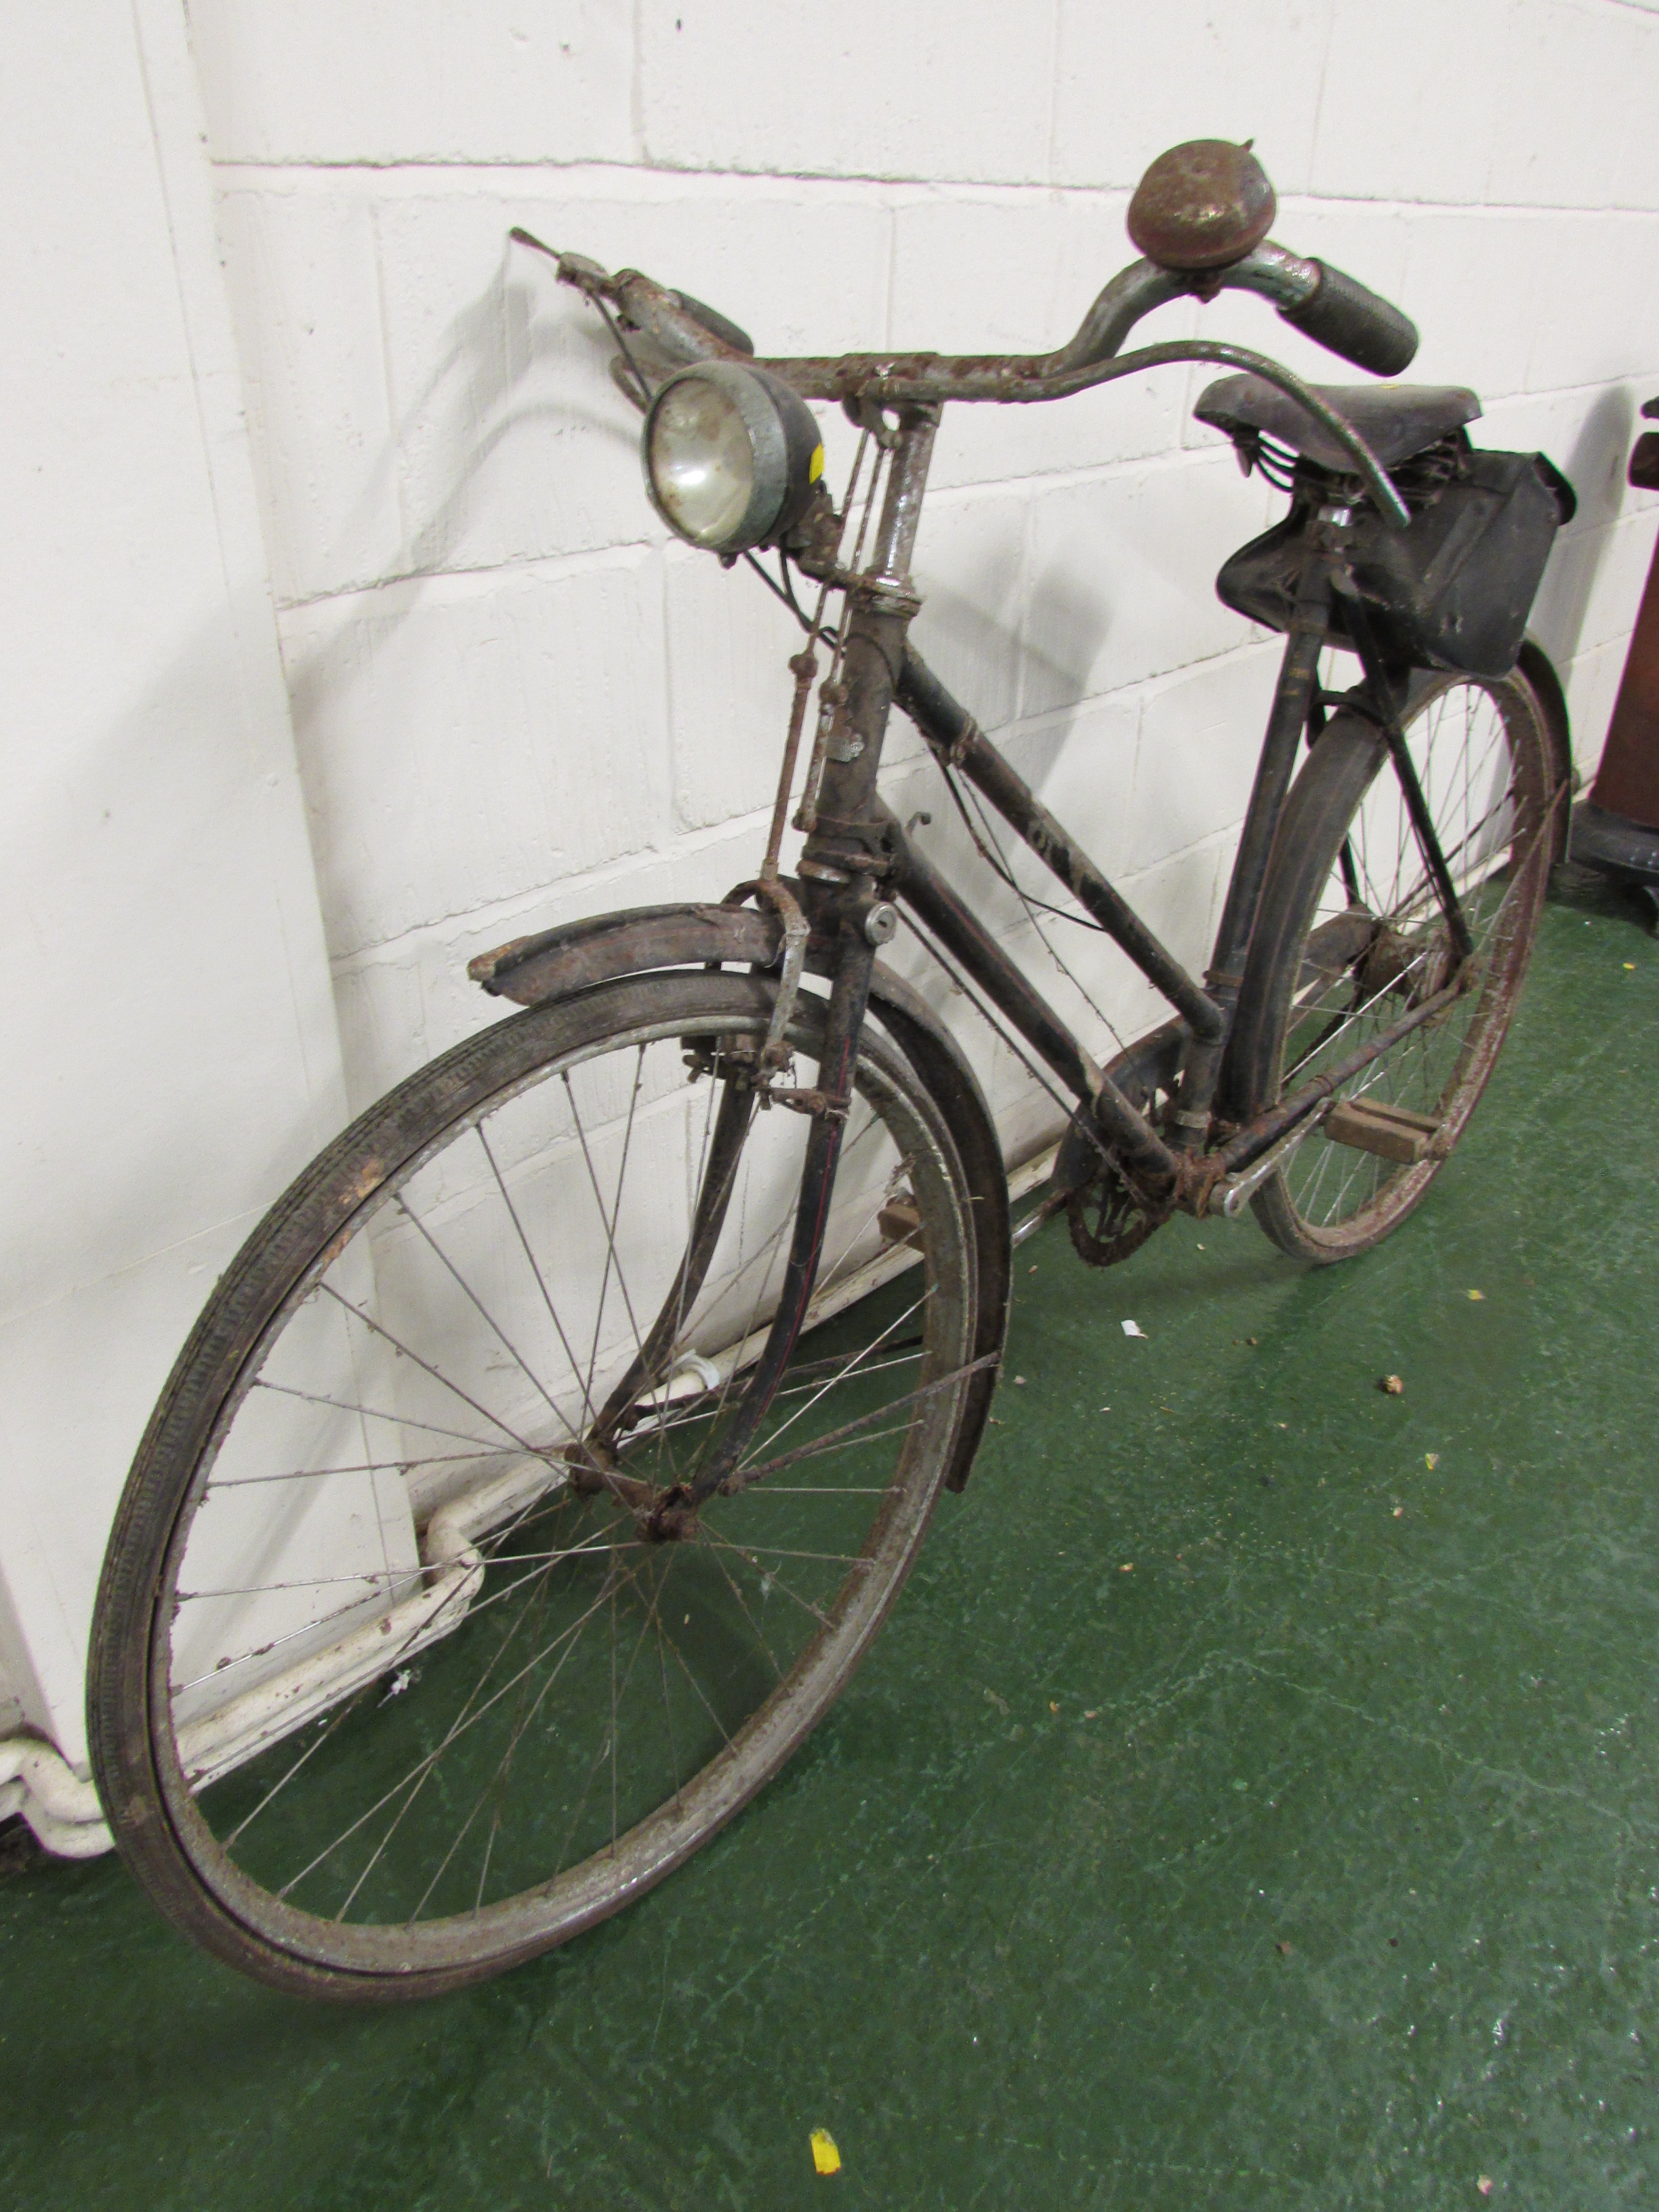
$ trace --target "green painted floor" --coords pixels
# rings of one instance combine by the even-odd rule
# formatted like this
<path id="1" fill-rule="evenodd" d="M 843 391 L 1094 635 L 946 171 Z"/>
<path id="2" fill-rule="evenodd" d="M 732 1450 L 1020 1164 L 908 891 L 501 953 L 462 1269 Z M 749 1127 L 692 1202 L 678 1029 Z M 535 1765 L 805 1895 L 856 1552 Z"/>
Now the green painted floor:
<path id="1" fill-rule="evenodd" d="M 191 1954 L 143 1907 L 118 1865 L 46 1866 L 13 1850 L 0 1888 L 0 2203 L 34 2208 L 940 2208 L 1522 2206 L 1555 2212 L 1659 2204 L 1659 1487 L 1655 1468 L 1659 1264 L 1659 950 L 1634 905 L 1583 890 L 1552 904 L 1517 1028 L 1482 1112 L 1423 1212 L 1370 1259 L 1316 1274 L 1283 1261 L 1251 1225 L 1177 1224 L 1119 1271 L 1086 1273 L 1052 1230 L 1021 1252 L 1007 1389 L 969 1494 L 948 1502 L 896 1618 L 852 1691 L 778 1785 L 685 1871 L 621 1920 L 487 1989 L 421 2008 L 353 2014 L 283 2001 Z M 844 2167 L 817 2179 L 807 2138 L 831 2130 Z"/>

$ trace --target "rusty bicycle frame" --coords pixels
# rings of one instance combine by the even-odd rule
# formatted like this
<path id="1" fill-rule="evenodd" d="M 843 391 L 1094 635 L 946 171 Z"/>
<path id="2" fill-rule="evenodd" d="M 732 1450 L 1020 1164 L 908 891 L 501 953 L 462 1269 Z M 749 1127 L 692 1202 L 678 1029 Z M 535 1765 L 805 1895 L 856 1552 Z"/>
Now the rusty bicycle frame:
<path id="1" fill-rule="evenodd" d="M 1067 345 L 1042 356 L 871 356 L 757 359 L 726 319 L 633 270 L 613 276 L 578 254 L 558 254 L 559 275 L 600 307 L 621 349 L 617 380 L 635 401 L 649 392 L 628 333 L 669 367 L 730 358 L 772 373 L 805 398 L 836 402 L 877 445 L 886 487 L 867 560 L 841 566 L 838 553 L 854 498 L 795 564 L 823 587 L 805 650 L 792 660 L 797 690 L 765 859 L 757 878 L 732 893 L 721 928 L 711 935 L 707 908 L 626 914 L 518 941 L 472 963 L 486 988 L 523 1002 L 623 968 L 710 958 L 781 970 L 771 1043 L 750 1082 L 812 1116 L 787 1272 L 768 1337 L 726 1434 L 691 1483 L 637 1507 L 660 1538 L 723 1486 L 729 1488 L 771 1402 L 807 1315 L 820 1258 L 860 1033 L 880 975 L 876 956 L 905 908 L 935 957 L 958 968 L 1045 1066 L 1075 1106 L 1070 1137 L 1126 1181 L 1154 1221 L 1241 1200 L 1265 1177 L 1340 1085 L 1445 1009 L 1469 983 L 1469 932 L 1402 733 L 1407 668 L 1388 665 L 1350 594 L 1344 604 L 1365 678 L 1362 696 L 1386 744 L 1460 963 L 1449 980 L 1332 1068 L 1239 1127 L 1224 1120 L 1228 1048 L 1254 925 L 1304 732 L 1316 730 L 1324 699 L 1317 681 L 1333 592 L 1343 589 L 1346 532 L 1362 495 L 1397 529 L 1411 518 L 1389 473 L 1343 415 L 1272 359 L 1235 345 L 1189 339 L 1118 351 L 1139 318 L 1182 293 L 1209 297 L 1224 284 L 1262 294 L 1289 316 L 1317 289 L 1321 268 L 1266 241 L 1229 266 L 1194 274 L 1140 260 L 1108 284 Z M 1267 726 L 1211 959 L 1201 982 L 1165 947 L 929 669 L 908 640 L 919 603 L 909 571 L 934 440 L 945 403 L 1034 404 L 1158 367 L 1197 360 L 1251 371 L 1295 399 L 1352 458 L 1353 489 L 1333 483 L 1310 539 Z M 940 765 L 964 775 L 1175 1009 L 1175 1017 L 1103 1068 L 907 835 L 877 791 L 887 724 L 896 704 L 914 721 Z M 744 1122 L 732 1084 L 671 1302 L 589 1439 L 594 1481 L 632 1491 L 607 1450 L 614 1418 L 653 1382 L 665 1322 L 696 1292 L 720 1231 Z M 781 1034 L 807 959 L 830 981 L 820 1091 L 778 1091 Z M 794 878 L 777 867 L 828 592 L 843 593 L 843 611 L 795 826 L 806 833 Z M 972 1364 L 966 1451 L 951 1484 L 959 1486 L 995 1381 L 1000 1337 Z M 1171 1092 L 1165 1135 L 1129 1093 Z M 517 240 L 553 254 L 526 231 Z"/>

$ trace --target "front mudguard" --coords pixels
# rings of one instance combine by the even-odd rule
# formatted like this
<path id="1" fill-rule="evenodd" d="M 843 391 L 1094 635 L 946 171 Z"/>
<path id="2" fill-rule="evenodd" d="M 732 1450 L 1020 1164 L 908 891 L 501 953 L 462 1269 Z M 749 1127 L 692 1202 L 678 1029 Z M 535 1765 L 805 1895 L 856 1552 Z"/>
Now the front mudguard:
<path id="1" fill-rule="evenodd" d="M 487 992 L 528 1007 L 626 977 L 663 969 L 732 965 L 764 971 L 780 964 L 784 934 L 776 914 L 752 908 L 691 904 L 637 908 L 584 920 L 509 943 L 471 960 L 468 972 Z M 973 1214 L 977 1271 L 977 1316 L 973 1358 L 1002 1353 L 1012 1262 L 1006 1171 L 991 1115 L 979 1084 L 958 1044 L 921 994 L 878 961 L 871 983 L 870 1010 L 932 1094 L 952 1133 L 967 1182 Z M 962 1490 L 981 1436 L 1000 1368 L 993 1364 L 973 1376 L 945 1482 L 950 1490 Z M 819 974 L 828 971 L 834 954 L 829 942 L 814 939 L 808 951 L 807 965 Z"/>

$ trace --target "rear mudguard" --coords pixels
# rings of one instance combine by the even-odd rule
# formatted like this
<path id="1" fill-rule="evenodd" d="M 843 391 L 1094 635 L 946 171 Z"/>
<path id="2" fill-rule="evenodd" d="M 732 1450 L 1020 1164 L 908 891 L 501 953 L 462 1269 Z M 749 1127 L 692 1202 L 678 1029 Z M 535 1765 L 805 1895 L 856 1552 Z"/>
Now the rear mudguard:
<path id="1" fill-rule="evenodd" d="M 1553 862 L 1566 858 L 1571 791 L 1577 787 L 1572 757 L 1569 715 L 1562 683 L 1542 645 L 1529 632 L 1522 642 L 1517 665 L 1518 671 L 1531 684 L 1544 711 L 1552 751 L 1553 786 L 1567 785 L 1569 788 L 1557 806 L 1552 836 Z"/>
<path id="2" fill-rule="evenodd" d="M 759 909 L 708 904 L 638 908 L 586 920 L 511 942 L 471 961 L 468 974 L 491 994 L 531 1006 L 629 976 L 663 969 L 728 964 L 763 970 L 780 963 L 782 928 L 776 915 Z M 992 1118 L 977 1079 L 954 1038 L 918 992 L 877 962 L 871 988 L 870 1010 L 933 1096 L 952 1133 L 966 1177 L 973 1210 L 977 1263 L 977 1321 L 973 1357 L 1001 1353 L 1006 1333 L 1012 1254 L 1006 1173 Z M 993 1364 L 973 1377 L 945 1485 L 954 1492 L 963 1489 L 981 1435 L 1000 1370 Z M 806 963 L 819 974 L 829 971 L 833 952 L 828 941 L 812 940 Z"/>

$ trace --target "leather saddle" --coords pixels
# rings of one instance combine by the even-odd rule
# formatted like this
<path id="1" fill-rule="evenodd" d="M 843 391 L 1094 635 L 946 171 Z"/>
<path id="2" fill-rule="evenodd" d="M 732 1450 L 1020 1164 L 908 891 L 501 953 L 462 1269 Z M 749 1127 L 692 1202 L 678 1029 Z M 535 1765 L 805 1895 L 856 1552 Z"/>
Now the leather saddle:
<path id="1" fill-rule="evenodd" d="M 1360 386 L 1313 386 L 1318 396 L 1350 423 L 1386 468 L 1406 459 L 1482 414 L 1476 393 L 1462 387 L 1370 385 Z M 1346 475 L 1355 472 L 1352 457 L 1292 398 L 1254 374 L 1237 374 L 1217 380 L 1206 388 L 1194 409 L 1197 418 L 1235 438 L 1249 432 L 1260 434 L 1321 466 Z"/>

